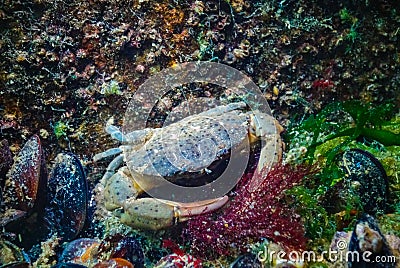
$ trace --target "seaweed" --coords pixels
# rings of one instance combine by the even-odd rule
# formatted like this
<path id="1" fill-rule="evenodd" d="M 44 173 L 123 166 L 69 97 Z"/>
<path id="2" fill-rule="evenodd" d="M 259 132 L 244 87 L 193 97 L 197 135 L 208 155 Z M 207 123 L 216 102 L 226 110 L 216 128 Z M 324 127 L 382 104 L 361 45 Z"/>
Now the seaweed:
<path id="1" fill-rule="evenodd" d="M 329 238 L 338 227 L 336 218 L 322 203 L 328 191 L 344 180 L 344 171 L 337 164 L 337 156 L 348 149 L 355 148 L 361 149 L 369 152 L 376 156 L 382 163 L 390 179 L 398 176 L 398 161 L 400 157 L 396 149 L 400 144 L 400 121 L 396 115 L 396 107 L 393 103 L 387 102 L 380 105 L 375 105 L 354 100 L 344 102 L 335 102 L 328 105 L 318 113 L 310 115 L 299 123 L 292 123 L 286 134 L 285 139 L 289 144 L 289 150 L 286 155 L 285 161 L 296 165 L 307 164 L 315 166 L 318 170 L 314 176 L 305 181 L 302 185 L 296 186 L 286 192 L 292 198 L 294 206 L 305 222 L 306 236 L 312 240 L 313 246 L 317 245 Z M 355 217 L 354 211 L 360 209 L 360 201 L 355 198 L 347 201 L 342 216 L 347 222 Z M 393 191 L 392 202 L 400 199 L 399 191 Z M 399 183 L 392 182 L 392 188 Z"/>
<path id="2" fill-rule="evenodd" d="M 337 102 L 327 105 L 321 112 L 316 115 L 311 115 L 299 125 L 293 127 L 287 134 L 287 139 L 292 140 L 300 133 L 312 133 L 312 142 L 307 146 L 307 152 L 304 158 L 305 162 L 313 162 L 315 152 L 318 146 L 340 137 L 347 137 L 339 145 L 331 149 L 326 156 L 330 161 L 338 152 L 352 141 L 357 140 L 362 137 L 369 140 L 374 140 L 385 146 L 400 145 L 400 134 L 384 129 L 383 126 L 397 123 L 390 120 L 395 113 L 395 105 L 390 102 L 375 106 L 354 100 L 344 102 Z"/>
<path id="3" fill-rule="evenodd" d="M 335 220 L 333 216 L 328 214 L 326 210 L 321 206 L 319 205 L 317 200 L 315 199 L 313 190 L 306 187 L 302 185 L 299 185 L 287 190 L 285 193 L 288 196 L 294 196 L 292 204 L 296 209 L 296 212 L 301 216 L 304 221 L 306 233 L 305 232 L 306 237 L 313 239 L 326 238 L 332 237 L 336 229 Z"/>
<path id="4" fill-rule="evenodd" d="M 186 241 L 190 243 L 192 254 L 197 257 L 205 257 L 209 259 L 214 259 L 220 255 L 229 255 L 247 252 L 250 244 L 258 242 L 264 239 L 268 239 L 282 245 L 285 249 L 292 250 L 304 250 L 307 240 L 304 235 L 304 231 L 302 219 L 296 214 L 292 207 L 288 205 L 284 202 L 285 192 L 302 181 L 305 177 L 310 175 L 314 171 L 308 166 L 300 166 L 294 167 L 290 165 L 278 165 L 269 171 L 265 178 L 255 178 L 263 180 L 257 189 L 250 190 L 250 183 L 239 183 L 235 198 L 230 202 L 229 206 L 225 208 L 221 214 L 217 216 L 208 214 L 204 214 L 191 219 L 184 229 L 182 234 Z M 263 176 L 262 172 L 254 176 Z M 247 180 L 246 175 L 242 179 Z"/>

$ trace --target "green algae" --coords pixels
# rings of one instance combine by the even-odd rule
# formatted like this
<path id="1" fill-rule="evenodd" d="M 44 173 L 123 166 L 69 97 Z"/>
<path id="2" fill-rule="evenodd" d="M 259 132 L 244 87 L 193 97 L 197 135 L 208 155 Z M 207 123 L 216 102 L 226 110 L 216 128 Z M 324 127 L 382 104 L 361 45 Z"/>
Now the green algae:
<path id="1" fill-rule="evenodd" d="M 106 95 L 104 96 L 117 95 L 121 95 L 122 93 L 120 86 L 118 82 L 114 80 L 112 80 L 108 82 L 104 82 L 101 86 L 101 90 L 100 93 Z"/>
<path id="2" fill-rule="evenodd" d="M 329 105 L 316 115 L 312 115 L 298 124 L 290 126 L 286 139 L 291 141 L 287 155 L 286 161 L 294 163 L 300 163 L 319 164 L 323 161 L 322 166 L 330 164 L 335 156 L 340 152 L 350 148 L 357 148 L 369 151 L 370 146 L 372 150 L 376 147 L 400 146 L 400 121 L 394 112 L 395 108 L 394 104 L 388 103 L 376 106 L 358 101 L 349 101 L 341 103 L 333 103 Z M 303 153 L 299 154 L 300 149 Z"/>
<path id="3" fill-rule="evenodd" d="M 60 120 L 61 121 L 56 122 L 54 126 L 53 125 L 53 130 L 55 135 L 57 139 L 64 138 L 68 137 L 67 136 L 67 132 L 69 131 L 69 127 L 68 124 Z"/>
<path id="4" fill-rule="evenodd" d="M 315 239 L 319 239 L 325 237 L 332 237 L 336 229 L 336 224 L 333 216 L 328 214 L 326 210 L 321 206 L 320 206 L 318 201 L 315 197 L 315 191 L 311 189 L 304 186 L 297 186 L 286 191 L 287 195 L 295 196 L 293 204 L 296 208 L 296 212 L 302 215 L 305 224 L 306 234 L 305 234 L 308 238 Z"/>
<path id="5" fill-rule="evenodd" d="M 315 249 L 328 246 L 332 236 L 338 227 L 334 214 L 330 214 L 324 207 L 321 202 L 327 192 L 344 179 L 344 173 L 337 165 L 335 159 L 337 155 L 350 149 L 361 149 L 374 155 L 382 164 L 388 177 L 390 192 L 388 212 L 398 211 L 390 217 L 382 216 L 382 221 L 385 225 L 387 230 L 399 230 L 400 225 L 396 223 L 400 209 L 400 121 L 395 105 L 389 102 L 376 106 L 369 103 L 351 100 L 352 101 L 332 103 L 319 112 L 306 118 L 299 123 L 292 123 L 287 132 L 285 140 L 290 142 L 285 161 L 294 165 L 303 164 L 313 165 L 318 170 L 313 177 L 304 179 L 303 184 L 295 187 L 286 192 L 295 201 L 293 205 L 297 208 L 297 212 L 301 215 L 305 223 L 307 237 L 310 238 L 310 247 Z M 351 224 L 356 216 L 353 212 L 362 208 L 361 201 L 355 197 L 349 199 L 344 210 L 343 218 Z"/>
<path id="6" fill-rule="evenodd" d="M 380 227 L 383 233 L 388 234 L 392 234 L 397 236 L 400 237 L 400 211 L 397 211 L 397 212 L 393 214 L 383 215 L 379 218 L 379 221 Z"/>

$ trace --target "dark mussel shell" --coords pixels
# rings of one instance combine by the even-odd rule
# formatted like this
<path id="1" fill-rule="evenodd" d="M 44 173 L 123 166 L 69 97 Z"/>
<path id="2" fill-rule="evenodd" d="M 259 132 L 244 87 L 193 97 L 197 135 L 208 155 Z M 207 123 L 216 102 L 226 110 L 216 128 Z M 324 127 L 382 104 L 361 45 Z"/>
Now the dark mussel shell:
<path id="1" fill-rule="evenodd" d="M 371 153 L 358 149 L 351 149 L 339 154 L 336 158 L 336 162 L 343 172 L 345 177 L 342 181 L 338 182 L 328 193 L 325 198 L 325 202 L 328 203 L 327 208 L 330 212 L 335 213 L 345 210 L 346 204 L 351 199 L 359 200 L 362 207 L 362 212 L 374 215 L 378 212 L 384 212 L 386 208 L 386 204 L 388 196 L 388 181 L 386 173 L 382 165 Z"/>
<path id="2" fill-rule="evenodd" d="M 0 219 L 0 226 L 3 226 L 7 232 L 18 234 L 21 239 L 13 241 L 19 246 L 27 249 L 45 237 L 43 225 L 43 219 L 44 207 L 46 200 L 46 192 L 47 172 L 40 140 L 37 135 L 33 135 L 25 144 L 17 156 L 5 183 L 3 194 L 5 210 Z"/>
<path id="3" fill-rule="evenodd" d="M 13 263 L 2 266 L 0 266 L 0 268 L 29 268 L 30 266 L 30 264 L 26 262 L 20 262 L 18 263 Z"/>
<path id="4" fill-rule="evenodd" d="M 15 245 L 10 242 L 1 240 L 3 241 L 0 241 L 0 268 L 11 267 L 29 267 L 29 263 L 28 263 L 22 250 Z"/>
<path id="5" fill-rule="evenodd" d="M 143 268 L 144 266 L 144 254 L 141 246 L 137 240 L 135 238 L 131 237 L 125 237 L 120 240 L 114 248 L 110 256 L 110 258 L 120 258 L 125 259 L 132 263 L 133 264 L 135 268 Z"/>
<path id="6" fill-rule="evenodd" d="M 46 206 L 45 219 L 51 232 L 57 233 L 63 242 L 73 240 L 82 229 L 85 223 L 87 208 L 88 193 L 86 177 L 84 170 L 78 158 L 75 155 L 62 153 L 57 156 L 49 177 L 47 191 L 48 198 Z"/>
<path id="7" fill-rule="evenodd" d="M 18 231 L 18 229 L 21 225 L 22 224 L 23 225 L 22 221 L 26 220 L 26 217 L 27 213 L 23 211 L 19 210 L 12 209 L 8 209 L 3 213 L 0 214 L 0 227 L 6 227 L 7 230 L 13 230 L 14 226 L 17 226 L 16 231 Z"/>
<path id="8" fill-rule="evenodd" d="M 124 259 L 118 258 L 114 258 L 104 261 L 100 262 L 93 266 L 93 268 L 134 268 L 133 264 L 128 261 Z"/>
<path id="9" fill-rule="evenodd" d="M 3 140 L 1 141 L 0 142 L 0 204 L 4 203 L 3 202 L 2 188 L 4 187 L 6 176 L 7 171 L 9 170 L 12 165 L 13 161 L 12 153 L 11 153 L 7 140 Z M 0 222 L 0 226 L 2 226 L 1 224 Z"/>
<path id="10" fill-rule="evenodd" d="M 136 237 L 125 237 L 120 234 L 115 234 L 117 235 L 108 236 L 103 240 L 99 247 L 98 251 L 99 255 L 104 255 L 109 256 L 109 258 L 121 259 L 125 259 L 133 264 L 135 268 L 140 268 L 144 267 L 145 258 L 141 244 Z"/>
<path id="11" fill-rule="evenodd" d="M 36 198 L 42 196 L 44 193 L 47 175 L 40 139 L 37 135 L 33 135 L 25 144 L 15 159 L 15 162 L 10 171 L 10 174 L 6 181 L 3 194 L 5 204 L 7 209 L 9 208 L 27 212 L 28 214 L 32 212 L 34 207 L 41 207 L 44 203 L 45 198 Z"/>
<path id="12" fill-rule="evenodd" d="M 352 258 L 348 259 L 348 268 L 392 268 L 396 267 L 396 263 L 388 261 L 393 254 L 384 236 L 379 229 L 377 221 L 371 216 L 367 214 L 363 214 L 357 222 L 352 234 L 349 245 L 349 251 L 353 257 L 356 251 L 359 258 L 355 259 Z M 382 260 L 382 262 L 378 262 L 374 260 Z"/>
<path id="13" fill-rule="evenodd" d="M 82 265 L 71 263 L 61 263 L 57 264 L 51 267 L 52 268 L 85 268 L 87 267 Z"/>
<path id="14" fill-rule="evenodd" d="M 254 254 L 249 253 L 238 257 L 231 265 L 230 267 L 233 268 L 259 268 L 263 267 L 260 261 L 256 255 Z"/>
<path id="15" fill-rule="evenodd" d="M 92 261 L 91 259 L 85 260 L 83 260 L 82 256 L 92 256 L 91 252 L 97 249 L 97 248 L 100 244 L 100 241 L 96 239 L 90 238 L 79 238 L 75 240 L 74 240 L 66 245 L 59 259 L 60 262 L 65 263 L 73 263 L 84 264 L 88 261 Z"/>

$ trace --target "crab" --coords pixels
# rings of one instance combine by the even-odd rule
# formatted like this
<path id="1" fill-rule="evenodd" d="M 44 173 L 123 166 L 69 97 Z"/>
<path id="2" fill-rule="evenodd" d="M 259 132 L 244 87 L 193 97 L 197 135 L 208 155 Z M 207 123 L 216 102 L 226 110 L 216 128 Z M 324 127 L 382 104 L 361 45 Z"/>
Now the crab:
<path id="1" fill-rule="evenodd" d="M 183 181 L 185 185 L 197 185 L 196 181 L 200 178 L 213 173 L 220 163 L 225 161 L 228 156 L 243 152 L 246 144 L 262 141 L 259 160 L 256 171 L 260 171 L 270 164 L 281 160 L 283 142 L 280 138 L 280 133 L 283 129 L 272 116 L 257 110 L 248 112 L 248 106 L 243 102 L 224 104 L 203 112 L 189 116 L 162 128 L 147 128 L 124 134 L 115 126 L 107 123 L 106 132 L 124 144 L 117 148 L 113 148 L 95 155 L 93 160 L 98 161 L 106 157 L 116 155 L 109 165 L 106 172 L 101 180 L 106 209 L 114 212 L 120 217 L 121 222 L 135 228 L 159 230 L 204 213 L 215 211 L 225 205 L 229 199 L 226 195 L 211 199 L 184 203 L 150 197 L 140 197 L 142 193 L 157 187 L 161 187 L 167 182 L 178 183 Z"/>

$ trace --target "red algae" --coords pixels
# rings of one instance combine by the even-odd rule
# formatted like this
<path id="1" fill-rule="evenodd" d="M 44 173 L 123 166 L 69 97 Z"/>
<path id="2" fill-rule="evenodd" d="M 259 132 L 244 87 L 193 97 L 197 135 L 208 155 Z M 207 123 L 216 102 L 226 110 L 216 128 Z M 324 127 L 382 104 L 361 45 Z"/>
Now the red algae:
<path id="1" fill-rule="evenodd" d="M 309 167 L 301 166 L 295 167 L 288 165 L 276 165 L 261 182 L 258 188 L 250 192 L 248 183 L 239 182 L 235 197 L 224 211 L 216 217 L 209 214 L 194 218 L 189 221 L 187 226 L 183 231 L 183 236 L 190 245 L 194 255 L 202 257 L 213 258 L 223 255 L 246 251 L 250 244 L 259 241 L 263 238 L 266 238 L 280 244 L 288 250 L 304 250 L 306 245 L 306 240 L 304 226 L 300 216 L 295 213 L 294 209 L 285 204 L 284 199 L 284 191 L 291 188 L 302 180 L 306 176 L 312 173 Z M 248 181 L 249 175 L 245 175 L 243 180 Z"/>

